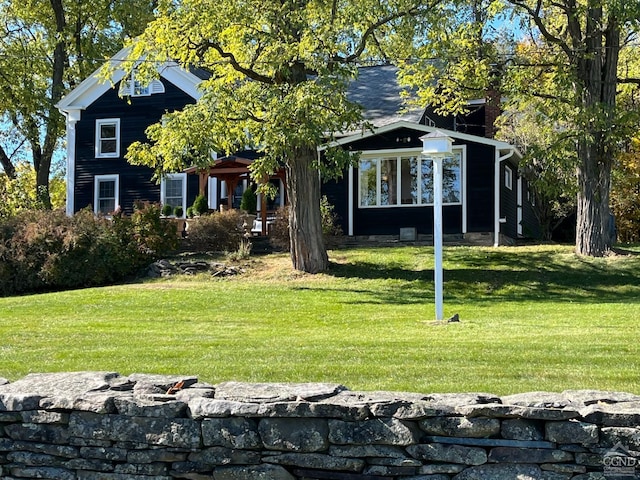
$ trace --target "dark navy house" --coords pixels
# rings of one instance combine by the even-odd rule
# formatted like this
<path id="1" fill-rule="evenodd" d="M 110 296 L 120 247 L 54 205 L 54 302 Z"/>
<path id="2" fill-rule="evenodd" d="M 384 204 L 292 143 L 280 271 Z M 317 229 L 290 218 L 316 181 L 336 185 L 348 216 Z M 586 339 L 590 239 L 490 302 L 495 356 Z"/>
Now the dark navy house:
<path id="1" fill-rule="evenodd" d="M 526 182 L 518 174 L 519 152 L 514 146 L 491 138 L 497 109 L 483 99 L 469 104 L 468 115 L 440 116 L 427 109 L 407 109 L 403 104 L 394 66 L 364 67 L 350 88 L 350 98 L 364 106 L 364 115 L 371 128 L 340 134 L 335 142 L 341 147 L 360 154 L 358 162 L 346 170 L 341 180 L 325 182 L 323 190 L 341 220 L 345 234 L 358 238 L 384 237 L 410 240 L 433 233 L 433 196 L 431 159 L 422 156 L 422 136 L 438 130 L 453 139 L 453 155 L 444 161 L 443 201 L 444 233 L 446 237 L 497 245 L 536 235 L 538 231 Z M 117 69 L 110 81 L 104 81 L 97 72 L 83 82 L 60 101 L 58 107 L 65 116 L 67 125 L 67 213 L 71 214 L 89 206 L 97 213 L 109 214 L 118 208 L 131 213 L 135 201 L 148 201 L 186 207 L 192 203 L 200 188 L 198 176 L 180 172 L 168 175 L 157 184 L 150 168 L 129 165 L 124 157 L 131 142 L 146 140 L 145 129 L 160 120 L 165 112 L 179 109 L 199 99 L 198 85 L 206 76 L 206 72 L 184 70 L 172 63 L 159 68 L 160 77 L 146 87 Z M 206 188 L 210 208 L 216 208 L 229 197 L 239 199 L 249 179 L 228 186 L 223 175 L 215 176 L 216 168 L 212 168 Z M 274 206 L 285 203 L 283 180 L 278 180 L 281 194 Z M 111 60 L 116 65 L 129 53 L 125 48 Z M 221 164 L 214 156 L 212 163 Z"/>

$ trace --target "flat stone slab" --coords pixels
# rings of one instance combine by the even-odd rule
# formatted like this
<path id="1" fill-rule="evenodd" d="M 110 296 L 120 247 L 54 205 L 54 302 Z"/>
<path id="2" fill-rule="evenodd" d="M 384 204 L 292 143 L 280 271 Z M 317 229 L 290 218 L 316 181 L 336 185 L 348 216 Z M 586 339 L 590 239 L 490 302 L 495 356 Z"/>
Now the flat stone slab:
<path id="1" fill-rule="evenodd" d="M 215 399 L 219 400 L 238 401 L 250 403 L 269 403 L 293 401 L 317 401 L 332 397 L 348 388 L 340 384 L 318 383 L 256 383 L 234 382 L 224 382 L 216 386 Z"/>

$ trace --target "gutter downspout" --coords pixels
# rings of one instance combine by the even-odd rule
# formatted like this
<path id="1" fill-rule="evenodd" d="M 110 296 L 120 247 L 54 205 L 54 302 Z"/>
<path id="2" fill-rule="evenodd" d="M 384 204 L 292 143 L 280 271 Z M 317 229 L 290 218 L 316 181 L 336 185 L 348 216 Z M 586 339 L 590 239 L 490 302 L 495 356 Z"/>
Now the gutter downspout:
<path id="1" fill-rule="evenodd" d="M 512 157 L 516 151 L 515 148 L 511 148 L 507 154 L 501 156 L 499 151 L 496 147 L 494 173 L 494 215 L 494 247 L 499 246 L 500 222 L 500 190 L 501 186 L 500 169 L 500 163 Z"/>

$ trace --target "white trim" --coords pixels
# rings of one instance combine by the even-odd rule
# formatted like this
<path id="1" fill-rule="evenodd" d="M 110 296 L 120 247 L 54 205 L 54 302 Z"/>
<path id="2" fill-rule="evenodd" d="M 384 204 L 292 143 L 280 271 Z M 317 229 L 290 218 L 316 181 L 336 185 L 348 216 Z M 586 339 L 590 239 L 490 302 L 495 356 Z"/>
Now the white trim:
<path id="1" fill-rule="evenodd" d="M 466 234 L 468 229 L 467 204 L 468 204 L 467 199 L 467 145 L 455 146 L 454 149 L 461 149 L 461 185 L 462 207 L 462 234 Z"/>
<path id="2" fill-rule="evenodd" d="M 357 209 L 363 209 L 396 208 L 416 208 L 428 206 L 433 206 L 435 202 L 429 203 L 403 204 L 400 198 L 400 188 L 397 192 L 396 203 L 385 205 L 381 205 L 381 178 L 380 163 L 377 161 L 376 174 L 376 205 L 361 205 L 360 171 L 358 167 L 358 192 Z M 392 157 L 398 160 L 403 158 L 414 157 L 419 160 L 426 158 L 422 153 L 422 149 L 410 148 L 403 149 L 392 149 L 374 150 L 363 152 L 360 156 L 360 160 L 378 160 Z M 465 179 L 466 175 L 466 146 L 462 145 L 453 147 L 453 152 L 460 153 L 460 201 L 443 203 L 444 206 L 449 206 L 462 205 L 463 211 L 463 221 L 462 229 L 466 231 L 466 183 Z M 398 161 L 396 167 L 398 171 L 397 178 L 401 179 L 401 162 Z M 421 186 L 421 182 L 418 182 L 418 199 L 422 202 Z"/>
<path id="3" fill-rule="evenodd" d="M 354 194 L 353 190 L 354 186 L 354 166 L 350 165 L 348 172 L 348 235 L 353 237 L 354 233 Z"/>
<path id="4" fill-rule="evenodd" d="M 218 179 L 215 177 L 208 177 L 208 183 L 207 187 L 208 197 L 208 204 L 212 210 L 218 210 Z"/>
<path id="5" fill-rule="evenodd" d="M 117 67 L 122 63 L 128 60 L 131 52 L 131 47 L 125 47 L 112 57 L 109 62 L 108 68 L 113 72 L 108 80 L 104 78 L 104 67 L 100 67 L 58 102 L 56 106 L 63 114 L 73 110 L 85 110 L 99 98 L 112 88 L 125 77 L 125 71 Z M 161 77 L 167 80 L 196 100 L 202 96 L 199 86 L 202 81 L 199 77 L 182 68 L 176 62 L 167 62 L 157 68 Z"/>
<path id="6" fill-rule="evenodd" d="M 76 130 L 76 125 L 77 121 L 72 113 L 70 111 L 66 116 L 66 135 L 67 141 L 66 150 L 67 154 L 66 171 L 66 214 L 71 217 L 74 214 L 75 204 L 75 176 Z"/>
<path id="7" fill-rule="evenodd" d="M 500 150 L 505 150 L 514 151 L 518 158 L 522 157 L 521 153 L 513 146 L 507 143 L 487 138 L 424 125 L 406 121 L 399 121 L 381 127 L 365 130 L 362 132 L 344 137 L 319 148 L 321 151 L 333 146 L 340 146 L 381 134 L 387 133 L 402 128 L 407 128 L 428 133 L 439 131 L 452 138 L 467 142 L 472 142 L 492 146 Z"/>
<path id="8" fill-rule="evenodd" d="M 95 126 L 95 158 L 119 158 L 120 154 L 120 118 L 102 118 L 100 119 L 96 119 Z M 114 123 L 115 127 L 115 131 L 116 151 L 114 152 L 102 153 L 101 146 L 102 137 L 100 135 L 100 127 L 103 125 L 109 125 Z"/>
<path id="9" fill-rule="evenodd" d="M 501 176 L 501 170 L 500 166 L 502 162 L 510 158 L 515 154 L 520 154 L 514 146 L 503 155 L 499 155 L 502 151 L 496 148 L 495 152 L 494 173 L 494 247 L 499 246 L 500 240 L 500 225 L 501 221 L 500 212 L 500 208 Z"/>
<path id="10" fill-rule="evenodd" d="M 182 180 L 182 195 L 183 219 L 186 214 L 187 190 L 187 173 L 170 173 L 162 177 L 160 188 L 160 201 L 163 206 L 166 198 L 166 180 L 174 180 L 178 179 Z"/>
<path id="11" fill-rule="evenodd" d="M 522 223 L 523 219 L 523 181 L 522 176 L 518 176 L 517 183 L 517 232 L 518 236 L 523 236 L 523 227 Z"/>
<path id="12" fill-rule="evenodd" d="M 105 181 L 115 181 L 115 189 L 114 193 L 115 197 L 115 210 L 118 210 L 120 206 L 119 197 L 120 199 L 119 190 L 119 174 L 110 174 L 106 175 L 94 175 L 94 213 L 99 215 L 99 186 L 100 182 Z"/>
<path id="13" fill-rule="evenodd" d="M 504 185 L 507 189 L 512 190 L 513 190 L 513 171 L 509 166 L 505 164 L 504 177 Z"/>

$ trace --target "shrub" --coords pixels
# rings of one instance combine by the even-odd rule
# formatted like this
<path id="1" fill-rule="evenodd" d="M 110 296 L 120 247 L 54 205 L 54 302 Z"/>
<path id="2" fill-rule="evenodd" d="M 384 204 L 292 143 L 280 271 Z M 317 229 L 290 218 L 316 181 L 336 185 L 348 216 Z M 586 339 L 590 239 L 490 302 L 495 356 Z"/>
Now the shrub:
<path id="1" fill-rule="evenodd" d="M 274 223 L 270 226 L 269 233 L 269 241 L 274 247 L 282 250 L 289 251 L 290 247 L 289 220 L 289 206 L 283 206 L 276 211 Z"/>
<path id="2" fill-rule="evenodd" d="M 193 213 L 196 215 L 203 215 L 208 213 L 208 205 L 206 197 L 203 195 L 198 195 L 195 199 L 193 205 Z"/>
<path id="3" fill-rule="evenodd" d="M 339 224 L 339 217 L 334 211 L 334 206 L 330 204 L 326 196 L 324 194 L 321 198 L 320 205 L 322 228 L 323 235 L 326 237 L 331 237 L 342 236 L 343 232 L 341 227 Z"/>
<path id="4" fill-rule="evenodd" d="M 182 206 L 176 206 L 173 211 L 174 216 L 178 218 L 182 218 L 184 213 L 184 210 Z"/>
<path id="5" fill-rule="evenodd" d="M 187 218 L 193 218 L 194 216 L 194 211 L 193 206 L 189 206 L 186 210 L 186 214 Z"/>
<path id="6" fill-rule="evenodd" d="M 285 206 L 278 209 L 276 213 L 274 224 L 271 226 L 269 234 L 271 243 L 274 247 L 286 250 L 290 250 L 289 221 L 289 207 Z M 343 235 L 342 229 L 339 223 L 339 217 L 334 211 L 334 206 L 329 203 L 327 197 L 322 195 L 320 206 L 322 229 L 325 242 L 328 244 L 337 237 Z"/>
<path id="7" fill-rule="evenodd" d="M 166 217 L 170 216 L 173 212 L 173 209 L 171 205 L 166 204 L 166 205 L 163 206 L 161 211 L 162 215 L 166 216 Z"/>
<path id="8" fill-rule="evenodd" d="M 88 208 L 69 218 L 63 211 L 29 211 L 0 222 L 0 292 L 6 295 L 47 290 L 54 290 L 102 285 L 119 281 L 135 273 L 152 261 L 177 245 L 177 236 L 175 223 L 160 221 L 160 209 L 158 205 L 141 205 L 130 218 L 118 212 L 110 219 L 95 215 Z"/>
<path id="9" fill-rule="evenodd" d="M 192 249 L 202 251 L 234 251 L 238 249 L 243 237 L 242 223 L 238 210 L 229 210 L 222 212 L 215 212 L 210 215 L 202 216 L 193 220 L 189 226 L 187 239 Z"/>
<path id="10" fill-rule="evenodd" d="M 240 205 L 240 209 L 245 211 L 250 214 L 255 214 L 257 210 L 257 197 L 252 187 L 250 185 L 243 193 Z"/>

